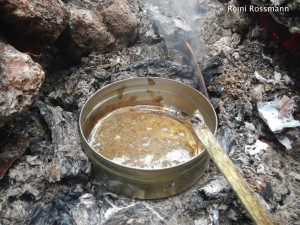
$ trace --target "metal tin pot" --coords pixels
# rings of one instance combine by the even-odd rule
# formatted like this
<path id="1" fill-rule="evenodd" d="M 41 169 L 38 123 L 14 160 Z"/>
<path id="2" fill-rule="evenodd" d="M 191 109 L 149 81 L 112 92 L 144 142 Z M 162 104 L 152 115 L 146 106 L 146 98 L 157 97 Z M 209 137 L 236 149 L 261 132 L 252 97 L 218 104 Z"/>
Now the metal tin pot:
<path id="1" fill-rule="evenodd" d="M 114 163 L 97 152 L 90 146 L 87 140 L 92 129 L 98 120 L 108 113 L 116 109 L 123 107 L 137 105 L 158 105 L 170 108 L 175 109 L 191 117 L 198 108 L 202 114 L 209 129 L 215 134 L 217 126 L 217 119 L 216 114 L 211 104 L 201 93 L 194 89 L 177 81 L 159 78 L 134 78 L 114 83 L 103 88 L 95 93 L 84 105 L 81 112 L 79 122 L 83 148 L 91 161 L 93 170 L 100 178 L 102 178 L 108 187 L 115 192 L 136 198 L 147 199 L 155 199 L 167 197 L 178 193 L 188 188 L 198 180 L 207 168 L 209 161 L 209 156 L 205 149 L 199 155 L 184 163 L 175 166 L 158 169 L 142 169 L 129 167 Z"/>

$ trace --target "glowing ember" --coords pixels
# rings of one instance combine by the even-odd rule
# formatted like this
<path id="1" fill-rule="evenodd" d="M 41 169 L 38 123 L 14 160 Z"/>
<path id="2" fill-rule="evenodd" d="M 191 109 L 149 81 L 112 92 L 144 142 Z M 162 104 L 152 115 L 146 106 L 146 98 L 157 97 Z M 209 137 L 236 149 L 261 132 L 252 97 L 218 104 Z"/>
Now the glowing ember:
<path id="1" fill-rule="evenodd" d="M 300 34 L 294 34 L 290 33 L 288 28 L 276 22 L 271 16 L 271 15 L 265 12 L 259 12 L 257 13 L 250 13 L 248 14 L 250 18 L 254 19 L 255 18 L 256 25 L 267 29 L 271 31 L 271 33 L 270 44 L 274 44 L 275 41 L 280 42 L 289 53 L 293 56 L 300 56 Z"/>

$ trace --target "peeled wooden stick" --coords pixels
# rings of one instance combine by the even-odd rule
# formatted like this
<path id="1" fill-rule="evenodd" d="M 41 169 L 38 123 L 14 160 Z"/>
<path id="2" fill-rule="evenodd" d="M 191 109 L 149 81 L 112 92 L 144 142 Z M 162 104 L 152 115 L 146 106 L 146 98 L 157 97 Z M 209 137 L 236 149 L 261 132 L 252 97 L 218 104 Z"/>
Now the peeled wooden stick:
<path id="1" fill-rule="evenodd" d="M 276 217 L 276 221 L 272 219 L 270 214 L 266 210 L 256 196 L 254 192 L 250 187 L 247 182 L 244 178 L 241 173 L 234 165 L 228 156 L 224 152 L 222 148 L 214 136 L 206 125 L 202 116 L 200 112 L 197 110 L 194 115 L 193 122 L 193 128 L 199 139 L 202 143 L 208 152 L 213 161 L 216 165 L 220 171 L 225 177 L 238 197 L 253 220 L 257 225 L 277 225 L 281 224 Z"/>

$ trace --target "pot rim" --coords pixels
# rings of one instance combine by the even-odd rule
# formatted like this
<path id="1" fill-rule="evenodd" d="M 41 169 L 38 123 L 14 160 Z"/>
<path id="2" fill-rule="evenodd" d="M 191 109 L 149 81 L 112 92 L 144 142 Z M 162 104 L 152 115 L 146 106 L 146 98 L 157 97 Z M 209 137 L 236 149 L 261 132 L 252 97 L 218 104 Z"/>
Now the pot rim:
<path id="1" fill-rule="evenodd" d="M 111 163 L 116 166 L 129 170 L 148 172 L 162 171 L 169 170 L 174 168 L 181 167 L 194 161 L 198 158 L 207 153 L 207 150 L 205 149 L 198 154 L 187 161 L 179 164 L 167 167 L 161 168 L 156 168 L 152 169 L 146 168 L 141 168 L 128 166 L 116 163 L 110 160 L 95 150 L 94 149 L 89 143 L 85 137 L 83 133 L 80 121 L 82 120 L 82 115 L 83 111 L 86 106 L 86 105 L 96 94 L 104 89 L 108 89 L 113 85 L 122 84 L 122 82 L 129 82 L 133 80 L 142 80 L 149 79 L 160 80 L 164 80 L 172 82 L 177 83 L 195 91 L 202 95 L 202 96 L 207 102 L 211 107 L 213 110 L 214 115 L 215 119 L 216 120 L 214 125 L 215 127 L 213 134 L 214 135 L 215 135 L 217 131 L 218 119 L 215 111 L 211 103 L 210 102 L 201 92 L 194 88 L 181 82 L 174 80 L 165 78 L 155 77 L 138 77 L 134 78 L 130 78 L 114 82 L 105 86 L 98 90 L 89 97 L 86 101 L 82 107 L 80 111 L 79 122 L 79 126 L 80 134 L 81 138 L 89 148 L 101 158 L 107 162 L 107 163 Z"/>

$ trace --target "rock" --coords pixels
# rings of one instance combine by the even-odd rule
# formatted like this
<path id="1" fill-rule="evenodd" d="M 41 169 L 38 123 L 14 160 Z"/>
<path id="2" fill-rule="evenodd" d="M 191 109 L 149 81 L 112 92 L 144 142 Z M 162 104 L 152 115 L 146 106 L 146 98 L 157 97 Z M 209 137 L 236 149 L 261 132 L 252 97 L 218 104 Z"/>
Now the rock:
<path id="1" fill-rule="evenodd" d="M 32 104 L 41 87 L 45 76 L 44 72 L 39 64 L 33 62 L 33 60 L 27 54 L 22 54 L 11 46 L 5 43 L 0 40 L 0 127 L 12 119 L 21 112 L 25 110 L 28 106 Z"/>
<path id="2" fill-rule="evenodd" d="M 34 53 L 40 52 L 50 44 L 54 42 L 63 30 L 66 28 L 70 15 L 68 10 L 60 0 L 53 0 L 49 1 L 41 0 L 32 1 L 26 0 L 22 1 L 14 0 L 3 0 L 0 4 L 0 17 L 3 24 L 1 27 L 6 35 L 18 49 L 25 51 L 36 52 Z"/>
<path id="3" fill-rule="evenodd" d="M 74 55 L 75 61 L 79 61 L 81 57 L 90 53 L 93 51 L 102 52 L 106 52 L 111 51 L 116 48 L 116 41 L 114 37 L 107 29 L 100 15 L 99 16 L 99 12 L 88 9 L 81 9 L 71 8 L 71 16 L 69 24 L 69 28 L 65 31 L 63 35 L 59 40 L 59 47 L 64 49 L 69 57 Z"/>
<path id="4" fill-rule="evenodd" d="M 0 155 L 0 180 L 1 180 L 6 172 L 16 159 L 18 159 L 26 150 L 29 146 L 30 142 L 28 137 L 18 136 L 13 136 L 6 145 L 2 147 Z"/>
<path id="5" fill-rule="evenodd" d="M 134 40 L 136 36 L 137 32 L 137 25 L 136 18 L 134 17 L 126 3 L 122 0 L 111 0 L 111 5 L 103 10 L 103 20 L 106 25 L 109 32 L 113 34 L 116 38 L 117 44 L 120 47 L 126 47 L 126 45 Z M 107 1 L 103 1 L 106 3 L 107 5 Z"/>
<path id="6" fill-rule="evenodd" d="M 51 132 L 52 141 L 54 145 L 54 155 L 51 162 L 50 162 L 45 166 L 47 174 L 46 176 L 50 182 L 55 182 L 59 181 L 63 178 L 73 178 L 82 174 L 88 174 L 90 171 L 90 164 L 88 158 L 82 150 L 78 129 L 77 120 L 74 115 L 70 112 L 63 111 L 60 107 L 54 107 L 47 105 L 40 101 L 37 101 L 37 104 L 40 110 L 41 115 L 45 120 Z"/>
<path id="7" fill-rule="evenodd" d="M 85 56 L 92 52 L 98 52 L 102 53 L 109 52 L 113 50 L 117 50 L 127 46 L 130 43 L 134 41 L 137 33 L 137 24 L 136 19 L 128 7 L 123 0 L 119 0 L 117 1 L 104 1 L 97 3 L 86 1 L 81 2 L 73 1 L 69 4 L 71 15 L 68 28 L 58 40 L 58 45 L 66 54 L 70 58 L 74 61 L 79 61 L 82 56 Z"/>

